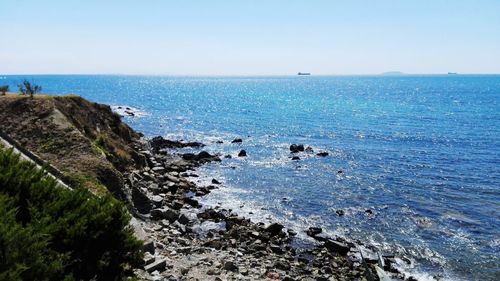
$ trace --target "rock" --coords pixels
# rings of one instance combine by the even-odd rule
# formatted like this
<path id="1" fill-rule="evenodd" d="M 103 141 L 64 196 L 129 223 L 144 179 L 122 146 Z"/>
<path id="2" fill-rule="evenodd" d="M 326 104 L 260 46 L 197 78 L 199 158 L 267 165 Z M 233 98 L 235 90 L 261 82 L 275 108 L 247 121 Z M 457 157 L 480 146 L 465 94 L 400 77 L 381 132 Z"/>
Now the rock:
<path id="1" fill-rule="evenodd" d="M 173 200 L 175 201 L 172 201 L 171 206 L 172 209 L 176 210 L 180 210 L 183 206 L 183 204 L 177 200 Z"/>
<path id="2" fill-rule="evenodd" d="M 370 209 L 366 209 L 365 212 L 367 215 L 372 215 L 373 213 L 374 212 Z"/>
<path id="3" fill-rule="evenodd" d="M 188 217 L 184 214 L 181 214 L 177 220 L 180 223 L 184 225 L 188 224 L 190 221 Z"/>
<path id="4" fill-rule="evenodd" d="M 210 240 L 206 242 L 205 242 L 204 246 L 212 248 L 219 250 L 221 249 L 223 245 L 221 241 L 219 240 Z"/>
<path id="5" fill-rule="evenodd" d="M 161 166 L 156 166 L 152 168 L 152 171 L 156 173 L 161 174 L 165 172 L 165 168 Z"/>
<path id="6" fill-rule="evenodd" d="M 198 208 L 199 206 L 200 208 L 200 205 L 198 201 L 192 198 L 186 197 L 185 199 L 184 197 L 184 202 L 192 207 Z"/>
<path id="7" fill-rule="evenodd" d="M 289 263 L 284 260 L 279 260 L 274 263 L 274 267 L 281 270 L 287 271 L 291 268 Z"/>
<path id="8" fill-rule="evenodd" d="M 238 154 L 238 157 L 246 157 L 247 155 L 246 151 L 245 150 L 241 150 Z"/>
<path id="9" fill-rule="evenodd" d="M 265 228 L 266 232 L 270 233 L 271 236 L 275 236 L 281 233 L 281 232 L 284 227 L 284 226 L 278 223 L 272 223 L 266 229 Z"/>
<path id="10" fill-rule="evenodd" d="M 303 152 L 304 150 L 304 145 L 300 144 L 299 145 L 295 144 L 292 144 L 289 148 L 292 153 L 294 153 Z"/>
<path id="11" fill-rule="evenodd" d="M 214 179 L 212 179 L 211 182 L 213 184 L 221 184 L 218 180 Z"/>
<path id="12" fill-rule="evenodd" d="M 229 159 L 233 158 L 232 157 L 232 156 L 228 154 L 229 155 L 225 155 L 224 158 Z"/>
<path id="13" fill-rule="evenodd" d="M 230 143 L 242 143 L 242 139 L 241 138 L 237 138 L 235 139 Z"/>
<path id="14" fill-rule="evenodd" d="M 144 263 L 144 265 L 148 265 L 153 263 L 155 260 L 155 256 L 148 252 L 147 251 L 144 255 L 143 259 Z"/>
<path id="15" fill-rule="evenodd" d="M 322 233 L 322 228 L 318 227 L 309 227 L 309 228 L 306 232 L 307 235 L 313 237 L 321 233 Z"/>
<path id="16" fill-rule="evenodd" d="M 226 261 L 224 264 L 224 269 L 229 271 L 236 272 L 238 271 L 238 267 L 234 262 L 230 261 Z"/>
<path id="17" fill-rule="evenodd" d="M 157 270 L 161 272 L 161 271 L 165 270 L 166 266 L 166 260 L 164 259 L 160 259 L 162 260 L 159 260 L 150 264 L 146 265 L 144 268 L 148 273 L 152 273 L 152 272 Z"/>
<path id="18" fill-rule="evenodd" d="M 202 147 L 205 145 L 204 144 L 197 142 L 191 142 L 185 143 L 178 141 L 173 141 L 165 139 L 161 136 L 157 136 L 157 137 L 152 138 L 149 142 L 153 150 L 153 151 L 157 152 L 162 149 L 169 148 L 175 148 L 194 147 Z"/>
<path id="19" fill-rule="evenodd" d="M 131 226 L 134 232 L 134 234 L 139 240 L 143 241 L 143 248 L 144 252 L 147 252 L 154 255 L 155 249 L 154 241 L 148 237 L 146 233 L 136 218 L 131 218 L 130 223 Z"/>
<path id="20" fill-rule="evenodd" d="M 305 152 L 310 153 L 314 153 L 314 151 L 312 147 L 308 146 L 305 150 Z"/>
<path id="21" fill-rule="evenodd" d="M 155 207 L 159 208 L 160 207 L 161 207 L 163 201 L 163 197 L 159 196 L 160 195 L 156 195 L 152 197 L 151 200 Z"/>
<path id="22" fill-rule="evenodd" d="M 300 157 L 296 156 L 294 156 L 290 159 L 295 161 L 300 160 Z"/>
<path id="23" fill-rule="evenodd" d="M 297 234 L 297 232 L 291 229 L 288 229 L 287 231 L 288 235 L 292 236 L 296 236 Z"/>
<path id="24" fill-rule="evenodd" d="M 320 152 L 316 154 L 317 156 L 324 157 L 328 156 L 330 154 L 327 152 Z"/>
<path id="25" fill-rule="evenodd" d="M 222 144 L 225 143 L 221 140 L 217 140 L 216 143 L 218 144 Z"/>
<path id="26" fill-rule="evenodd" d="M 214 156 L 209 153 L 205 151 L 202 151 L 197 155 L 198 159 L 210 158 Z"/>
<path id="27" fill-rule="evenodd" d="M 152 204 L 150 200 L 139 188 L 133 186 L 132 191 L 132 203 L 139 213 L 146 214 L 150 212 L 152 208 Z"/>
<path id="28" fill-rule="evenodd" d="M 329 239 L 324 242 L 324 247 L 331 251 L 332 252 L 338 253 L 341 255 L 347 255 L 348 251 L 349 253 L 350 248 L 347 244 Z"/>
<path id="29" fill-rule="evenodd" d="M 158 209 L 153 209 L 151 212 L 151 217 L 156 220 L 162 219 L 166 219 L 170 221 L 171 222 L 176 221 L 179 216 L 179 215 L 178 211 L 166 208 L 156 208 Z"/>
<path id="30" fill-rule="evenodd" d="M 339 216 L 344 216 L 345 215 L 345 211 L 340 209 L 338 210 L 336 210 L 336 214 Z"/>

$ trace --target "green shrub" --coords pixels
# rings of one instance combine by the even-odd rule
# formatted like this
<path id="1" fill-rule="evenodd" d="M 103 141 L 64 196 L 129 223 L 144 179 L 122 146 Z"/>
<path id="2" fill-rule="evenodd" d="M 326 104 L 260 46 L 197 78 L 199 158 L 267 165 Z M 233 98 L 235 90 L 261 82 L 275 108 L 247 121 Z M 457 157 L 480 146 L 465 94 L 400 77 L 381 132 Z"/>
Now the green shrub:
<path id="1" fill-rule="evenodd" d="M 7 85 L 3 85 L 1 86 L 0 87 L 0 95 L 5 95 L 7 91 L 8 92 L 9 90 L 9 86 Z"/>
<path id="2" fill-rule="evenodd" d="M 32 164 L 21 160 L 12 151 L 0 148 L 0 262 L 0 280 L 120 280 L 126 276 L 125 268 L 130 265 L 134 266 L 141 262 L 141 244 L 134 236 L 128 224 L 130 218 L 124 205 L 109 195 L 98 197 L 83 189 L 69 190 L 57 186 L 56 182 Z"/>
<path id="3" fill-rule="evenodd" d="M 32 99 L 34 95 L 38 93 L 42 90 L 42 87 L 38 85 L 32 83 L 25 79 L 24 79 L 21 84 L 19 84 L 17 85 L 19 89 L 21 95 L 29 95 Z"/>

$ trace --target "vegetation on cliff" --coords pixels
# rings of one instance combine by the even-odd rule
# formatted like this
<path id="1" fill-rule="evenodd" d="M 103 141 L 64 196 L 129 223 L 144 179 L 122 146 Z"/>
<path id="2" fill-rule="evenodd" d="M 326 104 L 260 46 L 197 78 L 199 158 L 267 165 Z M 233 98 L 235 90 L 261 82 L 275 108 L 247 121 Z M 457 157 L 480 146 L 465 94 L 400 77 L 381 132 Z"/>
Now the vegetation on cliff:
<path id="1" fill-rule="evenodd" d="M 9 94 L 0 98 L 0 130 L 7 134 L 19 144 L 50 163 L 62 172 L 66 176 L 64 180 L 73 186 L 83 187 L 90 190 L 95 194 L 103 194 L 109 191 L 117 198 L 124 199 L 122 172 L 133 167 L 142 166 L 144 160 L 139 157 L 132 146 L 141 137 L 120 120 L 120 116 L 112 112 L 110 106 L 90 102 L 78 96 L 57 96 L 37 95 L 32 99 L 25 96 Z"/>
<path id="2" fill-rule="evenodd" d="M 20 160 L 18 155 L 0 146 L 0 280 L 121 280 L 126 274 L 127 268 L 141 262 L 141 243 L 134 236 L 128 225 L 130 218 L 124 205 L 108 194 L 100 197 L 95 196 L 86 189 L 81 188 L 74 190 L 65 189 L 57 186 L 55 181 L 47 176 L 32 163 Z"/>

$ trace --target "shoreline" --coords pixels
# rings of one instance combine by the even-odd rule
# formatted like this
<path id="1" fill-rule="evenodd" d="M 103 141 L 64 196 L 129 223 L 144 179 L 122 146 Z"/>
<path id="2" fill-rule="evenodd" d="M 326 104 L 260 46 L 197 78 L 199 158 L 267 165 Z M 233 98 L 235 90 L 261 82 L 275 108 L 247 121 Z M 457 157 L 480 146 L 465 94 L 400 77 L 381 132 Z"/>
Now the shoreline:
<path id="1" fill-rule="evenodd" d="M 364 245 L 359 241 L 350 241 L 340 237 L 329 237 L 323 233 L 320 226 L 307 229 L 288 229 L 278 222 L 272 221 L 267 224 L 260 222 L 253 222 L 230 209 L 201 206 L 198 199 L 219 188 L 223 183 L 213 177 L 209 186 L 200 186 L 189 179 L 198 177 L 197 168 L 206 163 L 224 161 L 217 155 L 212 155 L 202 150 L 203 144 L 192 142 L 188 143 L 166 140 L 161 137 L 156 137 L 150 140 L 144 140 L 140 151 L 147 160 L 148 164 L 143 170 L 136 170 L 126 175 L 127 183 L 135 195 L 131 200 L 137 210 L 136 217 L 142 218 L 139 222 L 155 246 L 153 252 L 149 244 L 150 253 L 145 255 L 145 267 L 135 273 L 147 280 L 192 280 L 206 280 L 210 279 L 221 280 L 391 280 L 416 280 L 415 276 L 406 276 L 395 267 L 397 257 L 392 255 L 380 256 L 371 245 Z M 298 232 L 304 232 L 315 241 L 310 248 L 302 248 L 292 245 Z M 197 154 L 189 153 L 179 153 L 178 148 L 192 147 L 202 151 Z M 364 253 L 359 253 L 362 246 Z"/>

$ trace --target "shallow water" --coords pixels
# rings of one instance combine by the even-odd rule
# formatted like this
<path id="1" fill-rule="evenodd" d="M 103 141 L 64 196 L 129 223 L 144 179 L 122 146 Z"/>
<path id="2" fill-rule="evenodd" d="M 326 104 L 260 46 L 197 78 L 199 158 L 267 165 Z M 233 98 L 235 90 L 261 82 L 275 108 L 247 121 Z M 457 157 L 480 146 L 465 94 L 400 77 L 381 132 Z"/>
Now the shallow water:
<path id="1" fill-rule="evenodd" d="M 222 165 L 209 165 L 202 169 L 222 180 L 226 187 L 212 193 L 205 199 L 207 204 L 223 203 L 263 221 L 272 218 L 281 219 L 298 230 L 311 225 L 322 225 L 328 233 L 349 236 L 377 246 L 384 252 L 402 254 L 411 258 L 415 263 L 408 270 L 426 275 L 441 275 L 451 280 L 500 280 L 500 76 L 403 76 L 393 77 L 371 76 L 348 77 L 169 77 L 131 76 L 76 76 L 27 76 L 50 93 L 75 93 L 93 101 L 137 108 L 145 113 L 141 118 L 127 117 L 126 121 L 133 127 L 149 136 L 161 135 L 208 143 L 207 151 L 236 155 L 240 149 L 245 149 L 249 156 L 243 159 L 236 157 L 224 161 Z M 301 143 L 312 147 L 315 152 L 328 151 L 330 156 L 323 158 L 300 152 L 301 161 L 292 161 L 288 148 L 291 143 Z M 5 76 L 0 83 L 15 86 L 23 76 Z M 229 144 L 234 137 L 244 138 L 241 145 Z M 340 217 L 335 212 L 341 208 L 346 214 Z M 216 144 L 215 140 L 223 140 L 224 144 Z"/>

